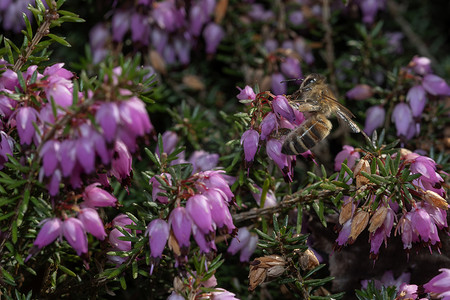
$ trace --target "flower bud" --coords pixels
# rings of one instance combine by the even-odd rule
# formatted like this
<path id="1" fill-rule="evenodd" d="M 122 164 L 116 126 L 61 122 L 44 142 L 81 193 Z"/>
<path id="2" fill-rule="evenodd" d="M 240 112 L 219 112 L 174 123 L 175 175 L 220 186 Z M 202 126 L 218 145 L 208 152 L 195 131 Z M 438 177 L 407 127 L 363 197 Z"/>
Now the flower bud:
<path id="1" fill-rule="evenodd" d="M 438 194 L 436 192 L 429 190 L 428 189 L 425 193 L 424 197 L 425 201 L 434 206 L 445 210 L 448 210 L 448 206 L 449 206 L 446 200 Z"/>
<path id="2" fill-rule="evenodd" d="M 354 209 L 354 205 L 352 200 L 350 200 L 342 206 L 341 211 L 339 215 L 339 222 L 342 226 L 345 223 L 352 217 Z"/>
<path id="3" fill-rule="evenodd" d="M 85 208 L 81 209 L 77 217 L 83 224 L 87 232 L 91 233 L 94 236 L 100 240 L 104 240 L 107 234 L 106 233 L 104 229 L 104 226 L 100 217 L 95 209 L 91 208 Z"/>
<path id="4" fill-rule="evenodd" d="M 170 229 L 168 223 L 161 219 L 155 219 L 149 223 L 147 229 L 145 233 L 149 236 L 149 244 L 152 258 L 160 258 L 164 249 L 169 236 Z"/>
<path id="5" fill-rule="evenodd" d="M 364 100 L 372 96 L 373 94 L 373 92 L 372 87 L 366 84 L 359 84 L 357 85 L 346 93 L 346 95 L 349 99 L 358 100 Z"/>
<path id="6" fill-rule="evenodd" d="M 277 255 L 272 255 L 268 256 L 262 257 L 257 258 L 250 263 L 249 282 L 249 290 L 252 291 L 259 285 L 265 281 L 267 277 L 277 277 L 281 275 L 285 270 L 286 261 L 281 257 Z"/>
<path id="7" fill-rule="evenodd" d="M 296 118 L 294 111 L 294 110 L 286 98 L 287 97 L 281 96 L 276 96 L 274 100 L 272 102 L 272 106 L 273 110 L 278 117 L 282 116 L 290 122 L 294 122 Z"/>
<path id="8" fill-rule="evenodd" d="M 259 136 L 258 132 L 252 129 L 248 129 L 250 130 L 245 131 L 242 136 L 241 139 L 241 144 L 243 145 L 245 157 L 245 161 L 248 163 L 252 163 L 254 159 L 254 157 L 258 149 L 259 137 Z"/>
<path id="9" fill-rule="evenodd" d="M 88 247 L 88 242 L 83 223 L 78 219 L 72 217 L 65 220 L 62 225 L 62 231 L 65 238 L 72 247 L 77 253 L 80 257 L 83 253 L 87 253 Z"/>
<path id="10" fill-rule="evenodd" d="M 359 210 L 361 211 L 357 212 L 353 219 L 352 218 L 351 230 L 349 238 L 351 241 L 355 241 L 356 239 L 360 234 L 366 227 L 368 223 L 369 219 L 369 214 L 367 211 Z"/>
<path id="11" fill-rule="evenodd" d="M 300 268 L 301 266 L 302 270 L 307 271 L 311 270 L 315 268 L 319 265 L 319 262 L 313 251 L 312 251 L 309 249 L 307 249 L 307 250 L 301 253 L 299 258 Z"/>
<path id="12" fill-rule="evenodd" d="M 379 228 L 384 222 L 387 215 L 388 210 L 386 206 L 380 206 L 373 215 L 370 221 L 370 225 L 368 231 L 372 233 L 373 232 Z"/>
<path id="13" fill-rule="evenodd" d="M 362 170 L 363 171 L 370 174 L 371 173 L 370 169 L 370 165 L 367 159 L 361 159 L 356 166 L 354 170 L 354 175 L 356 179 L 356 185 L 357 189 L 364 185 L 366 185 L 370 183 L 370 180 L 361 174 Z"/>

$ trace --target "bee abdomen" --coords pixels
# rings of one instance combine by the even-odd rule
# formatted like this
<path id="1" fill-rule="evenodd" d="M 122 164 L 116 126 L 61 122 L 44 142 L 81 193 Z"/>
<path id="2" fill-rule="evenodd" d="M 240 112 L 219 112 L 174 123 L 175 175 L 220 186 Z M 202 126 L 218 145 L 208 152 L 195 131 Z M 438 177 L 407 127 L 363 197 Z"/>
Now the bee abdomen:
<path id="1" fill-rule="evenodd" d="M 322 140 L 329 134 L 332 127 L 331 122 L 324 116 L 319 114 L 312 117 L 305 121 L 301 126 L 297 128 L 293 131 L 288 134 L 282 146 L 282 153 L 289 155 L 297 155 L 301 153 L 305 152 L 313 147 Z"/>

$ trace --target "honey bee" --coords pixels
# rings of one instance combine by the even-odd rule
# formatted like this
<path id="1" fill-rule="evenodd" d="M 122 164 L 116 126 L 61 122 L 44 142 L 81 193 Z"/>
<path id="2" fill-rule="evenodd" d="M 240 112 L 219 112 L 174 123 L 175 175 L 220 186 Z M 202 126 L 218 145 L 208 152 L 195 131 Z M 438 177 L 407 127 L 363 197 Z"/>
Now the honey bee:
<path id="1" fill-rule="evenodd" d="M 288 133 L 283 143 L 281 153 L 288 155 L 297 155 L 310 149 L 326 137 L 328 136 L 332 128 L 332 124 L 328 119 L 332 114 L 336 115 L 347 124 L 354 133 L 358 133 L 362 132 L 356 123 L 351 120 L 354 116 L 351 111 L 338 102 L 330 88 L 325 82 L 325 77 L 319 74 L 309 74 L 303 81 L 300 87 L 295 93 L 290 96 L 290 101 L 300 112 L 306 112 L 310 114 L 309 118 L 297 128 Z"/>

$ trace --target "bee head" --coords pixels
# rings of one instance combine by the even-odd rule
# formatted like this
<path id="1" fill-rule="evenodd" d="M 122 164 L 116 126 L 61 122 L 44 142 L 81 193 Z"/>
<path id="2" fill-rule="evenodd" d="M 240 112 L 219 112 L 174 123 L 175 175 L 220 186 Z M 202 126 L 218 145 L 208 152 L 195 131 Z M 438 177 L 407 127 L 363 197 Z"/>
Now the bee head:
<path id="1" fill-rule="evenodd" d="M 303 81 L 300 87 L 300 89 L 302 89 L 304 91 L 310 90 L 313 85 L 319 83 L 321 83 L 325 81 L 325 77 L 322 75 L 314 73 L 313 73 L 309 75 L 303 80 Z"/>

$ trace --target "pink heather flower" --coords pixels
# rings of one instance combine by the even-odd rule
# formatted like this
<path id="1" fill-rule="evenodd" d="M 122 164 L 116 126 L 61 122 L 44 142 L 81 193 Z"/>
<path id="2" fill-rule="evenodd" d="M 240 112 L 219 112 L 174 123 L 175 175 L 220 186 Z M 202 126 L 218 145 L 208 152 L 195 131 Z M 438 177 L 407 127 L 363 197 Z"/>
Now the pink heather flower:
<path id="1" fill-rule="evenodd" d="M 13 110 L 17 104 L 17 102 L 7 97 L 6 95 L 0 94 L 0 116 L 2 117 L 9 118 L 13 112 Z M 3 92 L 9 94 L 12 92 L 9 90 L 4 89 L 0 87 L 0 92 Z"/>
<path id="2" fill-rule="evenodd" d="M 57 195 L 59 191 L 59 185 L 61 181 L 61 177 L 62 178 L 60 170 L 56 169 L 51 176 L 49 183 L 47 184 L 47 188 L 49 192 L 50 195 L 53 196 Z"/>
<path id="3" fill-rule="evenodd" d="M 178 37 L 174 37 L 173 42 L 176 55 L 178 59 L 181 64 L 185 65 L 189 64 L 190 60 L 190 54 L 192 46 L 192 44 L 190 36 L 176 36 Z"/>
<path id="4" fill-rule="evenodd" d="M 278 130 L 278 123 L 276 115 L 274 113 L 270 112 L 265 116 L 260 125 L 261 133 L 261 139 L 264 140 L 275 130 Z"/>
<path id="5" fill-rule="evenodd" d="M 271 9 L 265 10 L 263 5 L 259 3 L 254 3 L 256 4 L 251 4 L 251 8 L 248 14 L 253 20 L 260 21 L 268 21 L 268 19 L 270 19 L 274 17 L 274 13 L 270 10 Z"/>
<path id="6" fill-rule="evenodd" d="M 379 9 L 383 8 L 384 4 L 384 1 L 372 0 L 360 0 L 359 3 L 360 8 L 362 12 L 363 18 L 363 22 L 367 24 L 372 24 Z"/>
<path id="7" fill-rule="evenodd" d="M 439 208 L 436 207 L 427 203 L 426 202 L 423 206 L 432 219 L 436 226 L 441 230 L 448 227 L 447 220 L 447 211 L 443 209 Z"/>
<path id="8" fill-rule="evenodd" d="M 19 84 L 17 74 L 17 73 L 10 69 L 7 69 L 1 74 L 0 79 L 0 88 L 9 90 L 10 91 L 14 91 L 15 87 L 20 85 Z"/>
<path id="9" fill-rule="evenodd" d="M 336 155 L 335 160 L 335 171 L 340 171 L 342 163 L 346 160 L 347 160 L 347 165 L 351 170 L 355 164 L 356 160 L 360 158 L 360 154 L 351 146 L 347 145 L 344 145 L 342 150 Z"/>
<path id="10" fill-rule="evenodd" d="M 60 147 L 60 142 L 56 140 L 48 140 L 43 146 L 39 154 L 42 158 L 43 162 L 43 168 L 45 176 L 49 176 L 53 174 L 53 173 L 57 167 L 58 163 L 58 159 Z"/>
<path id="11" fill-rule="evenodd" d="M 232 233 L 235 227 L 232 221 L 231 215 L 228 208 L 226 197 L 221 191 L 215 188 L 212 188 L 201 194 L 207 198 L 211 213 L 211 217 L 216 226 L 220 229 L 224 228 L 224 232 L 228 233 Z"/>
<path id="12" fill-rule="evenodd" d="M 397 292 L 398 297 L 402 297 L 399 299 L 417 299 L 418 295 L 417 291 L 418 287 L 417 285 L 410 285 L 406 283 L 402 283 L 398 289 L 398 294 Z"/>
<path id="13" fill-rule="evenodd" d="M 287 156 L 285 154 L 281 153 L 282 144 L 279 140 L 275 139 L 270 139 L 267 141 L 266 148 L 267 154 L 275 163 L 281 170 L 285 170 L 289 169 L 289 165 Z"/>
<path id="14" fill-rule="evenodd" d="M 70 71 L 64 68 L 63 69 L 64 63 L 58 63 L 56 64 L 55 64 L 46 68 L 45 69 L 43 73 L 44 76 L 54 76 L 66 79 L 70 79 L 73 78 L 74 74 Z"/>
<path id="15" fill-rule="evenodd" d="M 211 241 L 207 241 L 203 232 L 194 224 L 193 224 L 192 228 L 192 232 L 194 239 L 199 247 L 201 252 L 206 253 L 212 252 L 210 251 L 212 250 L 216 250 L 216 246 L 213 239 Z"/>
<path id="16" fill-rule="evenodd" d="M 373 94 L 373 92 L 372 87 L 366 84 L 359 84 L 357 85 L 346 93 L 347 98 L 355 100 L 364 100 L 371 97 Z"/>
<path id="17" fill-rule="evenodd" d="M 102 103 L 96 113 L 95 118 L 96 121 L 102 129 L 104 138 L 108 143 L 112 142 L 116 134 L 116 130 L 120 120 L 120 114 L 119 109 L 116 103 L 110 102 Z"/>
<path id="18" fill-rule="evenodd" d="M 403 53 L 402 39 L 404 38 L 404 34 L 401 32 L 388 32 L 384 34 L 387 41 L 389 51 L 392 53 L 399 54 Z"/>
<path id="19" fill-rule="evenodd" d="M 286 82 L 282 82 L 286 79 L 285 78 L 281 73 L 273 73 L 271 77 L 271 89 L 273 93 L 277 95 L 281 95 L 285 94 L 287 90 L 287 86 Z"/>
<path id="20" fill-rule="evenodd" d="M 219 154 L 214 153 L 212 154 L 202 150 L 198 151 L 194 151 L 191 155 L 188 161 L 188 162 L 192 164 L 193 168 L 193 173 L 197 173 L 197 172 L 210 170 L 216 167 L 218 163 L 219 159 Z"/>
<path id="21" fill-rule="evenodd" d="M 306 41 L 303 37 L 299 36 L 294 40 L 293 45 L 293 50 L 300 54 L 300 55 L 303 59 L 308 65 L 312 64 L 314 61 L 314 57 L 311 49 Z"/>
<path id="22" fill-rule="evenodd" d="M 78 219 L 72 217 L 67 219 L 63 221 L 62 228 L 63 234 L 65 238 L 72 247 L 77 253 L 80 257 L 82 254 L 87 253 L 88 247 L 87 249 L 88 244 L 84 226 L 82 222 Z"/>
<path id="23" fill-rule="evenodd" d="M 61 236 L 62 232 L 62 221 L 58 218 L 50 218 L 42 221 L 41 224 L 44 224 L 43 225 L 38 234 L 33 244 L 39 248 L 40 249 L 46 246 L 51 243 L 59 236 Z"/>
<path id="24" fill-rule="evenodd" d="M 12 156 L 13 155 L 14 143 L 15 143 L 14 139 L 7 134 L 3 131 L 0 131 L 0 170 L 3 169 L 4 165 L 8 160 L 7 154 L 11 155 Z"/>
<path id="25" fill-rule="evenodd" d="M 128 232 L 131 233 L 132 231 L 131 229 L 126 227 L 126 226 L 131 225 L 136 225 L 127 215 L 123 214 L 119 214 L 113 219 L 112 224 L 113 226 L 117 226 L 121 227 Z M 135 232 L 140 233 L 140 229 Z"/>
<path id="26" fill-rule="evenodd" d="M 203 32 L 203 37 L 205 41 L 206 45 L 206 53 L 209 54 L 214 54 L 220 42 L 224 37 L 225 33 L 221 26 L 213 22 L 210 22 L 205 28 Z"/>
<path id="27" fill-rule="evenodd" d="M 422 176 L 415 180 L 414 179 L 414 183 L 422 187 L 426 190 L 431 190 L 443 196 L 445 192 L 441 185 L 443 181 L 442 177 L 436 171 L 436 163 L 430 158 L 425 156 L 421 156 L 416 153 L 411 153 L 405 156 L 405 161 L 411 163 L 410 168 L 412 174 L 421 174 Z"/>
<path id="28" fill-rule="evenodd" d="M 286 119 L 291 123 L 295 121 L 295 115 L 294 110 L 287 100 L 286 97 L 282 96 L 276 96 L 272 102 L 272 108 L 275 114 L 280 118 L 280 117 L 284 117 Z"/>
<path id="29" fill-rule="evenodd" d="M 153 130 L 153 126 L 150 121 L 148 114 L 146 110 L 145 105 L 141 100 L 136 97 L 131 97 L 130 99 L 121 102 L 119 108 L 121 120 L 123 122 L 123 126 L 127 129 L 128 132 L 136 136 L 142 136 L 147 133 L 149 133 Z"/>
<path id="30" fill-rule="evenodd" d="M 151 178 L 149 182 L 149 183 L 152 187 L 152 197 L 153 201 L 157 201 L 163 204 L 167 204 L 169 199 L 165 196 L 158 195 L 158 193 L 164 193 L 168 192 L 164 189 L 160 188 L 161 184 L 160 183 L 157 179 L 156 177 L 157 177 L 165 181 L 167 186 L 171 186 L 171 175 L 168 173 L 163 173 L 160 175 L 156 175 Z"/>
<path id="31" fill-rule="evenodd" d="M 199 36 L 202 28 L 203 26 L 206 22 L 208 18 L 203 8 L 202 8 L 200 3 L 195 3 L 191 8 L 189 14 L 189 25 L 188 29 L 190 33 L 194 36 Z"/>
<path id="32" fill-rule="evenodd" d="M 433 74 L 428 74 L 423 77 L 422 85 L 427 92 L 433 95 L 438 96 L 440 95 L 445 96 L 449 96 L 450 94 L 450 88 L 445 81 L 445 80 L 438 76 Z"/>
<path id="33" fill-rule="evenodd" d="M 411 249 L 414 235 L 413 237 L 413 229 L 411 221 L 411 216 L 412 216 L 410 212 L 408 212 L 401 218 L 399 223 L 400 229 L 402 236 L 402 242 L 405 250 L 406 249 Z"/>
<path id="34" fill-rule="evenodd" d="M 92 141 L 93 140 L 88 137 L 80 137 L 76 142 L 76 152 L 77 160 L 87 174 L 89 174 L 94 171 L 95 167 L 95 149 Z"/>
<path id="35" fill-rule="evenodd" d="M 177 143 L 179 139 L 176 133 L 172 131 L 165 131 L 162 136 L 163 152 L 169 154 L 173 152 Z M 160 150 L 158 144 L 155 151 L 158 155 L 159 156 L 160 154 Z"/>
<path id="36" fill-rule="evenodd" d="M 155 219 L 148 224 L 145 234 L 149 236 L 149 244 L 151 253 L 151 257 L 156 258 L 160 258 L 167 242 L 170 232 L 170 228 L 167 222 L 161 219 Z"/>
<path id="37" fill-rule="evenodd" d="M 59 153 L 60 155 L 60 162 L 62 173 L 63 176 L 66 177 L 70 176 L 75 165 L 76 161 L 77 154 L 76 147 L 76 141 L 70 140 L 63 140 L 60 144 L 60 149 Z"/>
<path id="38" fill-rule="evenodd" d="M 385 111 L 383 107 L 381 106 L 372 106 L 367 110 L 366 115 L 365 126 L 364 130 L 366 134 L 371 135 L 375 129 L 376 129 L 382 126 L 384 122 L 385 118 Z"/>
<path id="39" fill-rule="evenodd" d="M 267 192 L 264 204 L 264 208 L 276 206 L 277 202 L 275 194 L 272 190 L 269 189 Z M 255 200 L 260 207 L 261 204 L 262 188 L 256 185 L 253 186 L 260 192 L 256 193 L 251 192 L 252 195 Z"/>
<path id="40" fill-rule="evenodd" d="M 151 32 L 150 34 L 151 38 L 151 42 L 155 47 L 158 53 L 162 55 L 166 46 L 168 42 L 168 33 L 158 28 L 154 28 Z"/>
<path id="41" fill-rule="evenodd" d="M 20 143 L 28 145 L 32 143 L 31 142 L 33 137 L 36 132 L 33 123 L 37 123 L 38 112 L 34 108 L 30 107 L 22 107 L 17 110 L 16 120 L 16 124 L 18 133 L 20 139 Z"/>
<path id="42" fill-rule="evenodd" d="M 238 99 L 241 100 L 252 100 L 256 99 L 256 95 L 252 88 L 250 86 L 246 85 L 244 89 L 242 89 L 239 87 L 236 88 L 239 89 L 240 93 L 237 96 Z"/>
<path id="43" fill-rule="evenodd" d="M 164 59 L 167 64 L 174 64 L 176 61 L 176 55 L 175 50 L 172 44 L 167 44 L 163 51 L 162 55 Z"/>
<path id="44" fill-rule="evenodd" d="M 177 207 L 170 213 L 169 220 L 169 224 L 172 229 L 176 239 L 181 249 L 181 252 L 185 254 L 187 253 L 190 243 L 190 239 L 192 224 L 192 222 L 185 208 L 183 207 Z"/>
<path id="45" fill-rule="evenodd" d="M 131 177 L 132 171 L 132 157 L 125 144 L 121 140 L 116 140 L 114 148 L 114 153 L 113 158 L 111 164 L 111 174 L 120 182 Z"/>
<path id="46" fill-rule="evenodd" d="M 424 88 L 420 85 L 416 85 L 409 90 L 406 97 L 407 97 L 407 101 L 409 101 L 413 117 L 420 117 L 425 107 L 427 100 L 426 94 Z"/>
<path id="47" fill-rule="evenodd" d="M 138 12 L 134 12 L 131 17 L 131 28 L 132 40 L 134 43 L 139 42 L 144 45 L 148 45 L 150 34 L 150 25 L 148 21 L 148 16 L 145 15 Z"/>
<path id="48" fill-rule="evenodd" d="M 77 216 L 78 219 L 83 223 L 85 230 L 89 233 L 90 233 L 98 239 L 100 240 L 104 240 L 104 239 L 107 235 L 104 229 L 104 226 L 102 221 L 96 210 L 91 208 L 82 208 Z"/>
<path id="49" fill-rule="evenodd" d="M 241 145 L 243 145 L 245 157 L 245 161 L 250 164 L 254 161 L 254 157 L 258 149 L 259 139 L 259 135 L 257 131 L 252 129 L 249 129 L 242 134 L 241 141 Z"/>
<path id="50" fill-rule="evenodd" d="M 249 261 L 250 255 L 252 255 L 256 248 L 258 240 L 258 236 L 250 233 L 246 227 L 241 227 L 243 228 L 239 228 L 238 235 L 232 240 L 230 245 L 227 251 L 233 255 L 240 251 L 240 262 Z"/>
<path id="51" fill-rule="evenodd" d="M 421 237 L 422 240 L 426 242 L 430 241 L 432 245 L 440 241 L 437 232 L 437 228 L 433 220 L 425 209 L 421 208 L 417 208 L 411 212 L 411 220 L 413 229 L 417 235 Z"/>
<path id="52" fill-rule="evenodd" d="M 414 124 L 410 107 L 406 103 L 400 102 L 402 103 L 397 104 L 394 109 L 392 115 L 392 121 L 395 123 L 397 131 L 397 136 L 403 136 L 408 137 L 409 135 L 409 131 L 411 126 L 414 126 Z"/>
<path id="53" fill-rule="evenodd" d="M 299 60 L 296 58 L 290 57 L 288 57 L 281 63 L 280 68 L 282 73 L 288 78 L 298 78 L 302 77 L 302 73 Z"/>
<path id="54" fill-rule="evenodd" d="M 117 10 L 114 14 L 112 18 L 112 22 L 111 24 L 113 36 L 113 40 L 116 42 L 121 42 L 123 39 L 127 31 L 129 30 L 130 26 L 131 15 L 129 11 Z"/>
<path id="55" fill-rule="evenodd" d="M 344 223 L 340 231 L 339 232 L 338 238 L 336 239 L 336 243 L 340 246 L 342 246 L 346 244 L 349 238 L 351 231 L 351 224 L 352 219 L 350 219 Z"/>
<path id="56" fill-rule="evenodd" d="M 441 294 L 445 294 L 444 300 L 445 300 L 449 299 L 450 295 L 450 269 L 446 268 L 442 268 L 438 270 L 441 272 L 441 273 L 434 277 L 427 283 L 423 285 L 424 288 L 426 292 L 440 294 L 439 297 L 440 297 L 444 296 Z"/>
<path id="57" fill-rule="evenodd" d="M 237 300 L 239 299 L 235 297 L 235 294 L 228 291 L 224 289 L 220 288 L 216 288 L 214 292 L 211 293 L 211 295 L 210 299 L 213 300 Z"/>
<path id="58" fill-rule="evenodd" d="M 101 184 L 97 183 L 94 183 L 85 188 L 85 189 L 82 195 L 84 200 L 83 204 L 87 207 L 104 207 L 115 206 L 117 199 L 112 195 L 106 191 L 98 187 Z"/>
<path id="59" fill-rule="evenodd" d="M 93 51 L 95 51 L 99 49 L 102 49 L 106 44 L 109 38 L 110 34 L 108 29 L 105 24 L 101 23 L 98 23 L 90 30 L 89 35 L 90 44 Z"/>
<path id="60" fill-rule="evenodd" d="M 182 11 L 178 10 L 175 5 L 175 2 L 169 1 L 165 1 L 158 3 L 159 5 L 153 9 L 152 17 L 156 20 L 156 22 L 161 29 L 170 32 L 172 32 L 183 25 L 185 17 Z"/>
<path id="61" fill-rule="evenodd" d="M 425 57 L 414 56 L 412 60 L 409 64 L 417 74 L 421 75 L 425 75 L 431 73 L 431 61 L 429 58 Z"/>
<path id="62" fill-rule="evenodd" d="M 124 241 L 118 238 L 125 236 L 116 228 L 115 228 L 110 232 L 109 237 L 109 241 L 111 245 L 112 245 L 114 250 L 125 251 L 130 251 L 131 249 L 131 241 Z"/>
<path id="63" fill-rule="evenodd" d="M 239 228 L 237 236 L 233 238 L 227 251 L 228 252 L 233 255 L 234 255 L 238 252 L 249 242 L 251 235 L 247 227 L 241 227 L 243 228 Z"/>
<path id="64" fill-rule="evenodd" d="M 265 40 L 263 45 L 267 52 L 273 52 L 279 47 L 278 43 L 279 42 L 275 39 L 270 38 Z"/>
<path id="65" fill-rule="evenodd" d="M 69 80 L 64 78 L 57 75 L 53 75 L 48 78 L 48 85 L 44 89 L 49 103 L 52 98 L 55 104 L 60 106 L 64 108 L 68 107 L 72 105 L 73 99 L 72 91 L 73 83 Z"/>
<path id="66" fill-rule="evenodd" d="M 374 255 L 378 255 L 379 249 L 383 241 L 385 242 L 385 245 L 387 245 L 387 238 L 390 237 L 391 232 L 393 225 L 395 214 L 393 210 L 388 206 L 387 208 L 387 212 L 386 217 L 383 223 L 375 232 L 371 233 L 369 237 L 370 241 L 371 247 L 370 253 Z"/>
<path id="67" fill-rule="evenodd" d="M 203 233 L 205 235 L 206 235 L 214 231 L 213 227 L 213 223 L 211 214 L 211 210 L 206 197 L 202 195 L 196 194 L 188 199 L 186 203 L 186 210 L 193 221 Z"/>
<path id="68" fill-rule="evenodd" d="M 303 13 L 299 10 L 295 11 L 291 12 L 288 17 L 290 22 L 295 26 L 299 26 L 299 25 L 303 24 L 305 17 L 304 19 Z"/>
<path id="69" fill-rule="evenodd" d="M 225 171 L 221 170 L 216 170 L 212 171 L 206 171 L 199 173 L 199 178 L 198 183 L 200 183 L 196 188 L 203 192 L 209 189 L 214 188 L 218 189 L 225 195 L 228 202 L 230 202 L 234 196 L 230 188 L 228 183 L 225 178 Z"/>
<path id="70" fill-rule="evenodd" d="M 172 291 L 172 292 L 167 299 L 168 300 L 185 300 L 185 298 L 179 294 L 174 291 Z"/>
<path id="71" fill-rule="evenodd" d="M 242 249 L 241 247 L 240 256 L 240 262 L 247 262 L 249 261 L 251 256 L 256 249 L 258 241 L 259 240 L 257 235 L 252 233 L 248 241 L 244 247 Z"/>

